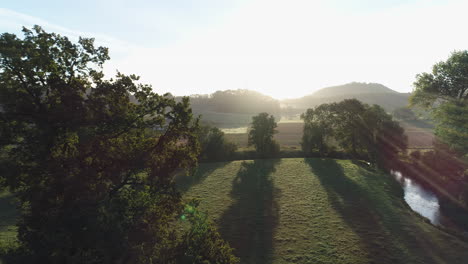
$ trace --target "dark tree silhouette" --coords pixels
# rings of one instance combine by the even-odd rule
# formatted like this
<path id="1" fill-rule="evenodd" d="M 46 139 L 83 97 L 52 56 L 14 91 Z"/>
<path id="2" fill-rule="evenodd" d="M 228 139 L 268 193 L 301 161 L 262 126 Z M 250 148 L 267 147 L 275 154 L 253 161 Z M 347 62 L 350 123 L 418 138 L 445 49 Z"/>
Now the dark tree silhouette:
<path id="1" fill-rule="evenodd" d="M 250 130 L 248 136 L 248 144 L 254 146 L 256 150 L 259 155 L 264 156 L 273 156 L 279 152 L 279 146 L 273 138 L 274 134 L 278 132 L 274 129 L 277 127 L 274 116 L 270 115 L 267 113 L 261 113 L 256 116 L 252 117 L 252 121 Z"/>
<path id="2" fill-rule="evenodd" d="M 162 263 L 173 263 L 186 256 L 189 248 L 197 263 L 222 259 L 235 261 L 228 248 L 212 228 L 205 229 L 204 241 L 212 247 L 210 253 L 197 244 L 200 251 L 193 250 L 192 244 L 179 240 L 174 223 L 185 207 L 172 182 L 174 170 L 195 166 L 199 150 L 197 138 L 198 120 L 193 118 L 187 97 L 177 102 L 169 95 L 157 95 L 149 85 L 136 84 L 138 77 L 119 74 L 115 79 L 105 80 L 100 68 L 109 57 L 107 48 L 95 47 L 93 39 L 80 38 L 77 44 L 62 36 L 42 30 L 38 25 L 31 30 L 24 28 L 25 39 L 20 39 L 13 34 L 3 33 L 0 38 L 0 183 L 8 187 L 19 199 L 19 240 L 23 249 L 31 258 L 21 262 L 36 263 L 148 263 L 155 259 Z"/>

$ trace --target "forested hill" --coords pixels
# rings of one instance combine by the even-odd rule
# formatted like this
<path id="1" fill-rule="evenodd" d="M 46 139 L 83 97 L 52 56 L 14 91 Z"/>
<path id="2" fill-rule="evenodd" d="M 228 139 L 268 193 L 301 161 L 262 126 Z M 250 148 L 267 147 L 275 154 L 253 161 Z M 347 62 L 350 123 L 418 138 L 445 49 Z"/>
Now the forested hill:
<path id="1" fill-rule="evenodd" d="M 192 108 L 195 113 L 203 113 L 210 112 L 225 113 L 256 114 L 262 112 L 267 112 L 273 114 L 279 114 L 280 110 L 280 104 L 278 100 L 255 91 L 241 89 L 233 90 L 217 91 L 210 95 L 191 95 L 190 100 Z"/>
<path id="2" fill-rule="evenodd" d="M 310 95 L 299 98 L 282 100 L 281 103 L 284 105 L 302 109 L 313 107 L 325 103 L 338 102 L 347 99 L 354 98 L 368 104 L 376 104 L 381 106 L 388 111 L 392 111 L 397 108 L 403 107 L 408 104 L 409 93 L 399 93 L 381 84 L 375 83 L 362 83 L 355 82 L 337 86 L 323 88 Z"/>

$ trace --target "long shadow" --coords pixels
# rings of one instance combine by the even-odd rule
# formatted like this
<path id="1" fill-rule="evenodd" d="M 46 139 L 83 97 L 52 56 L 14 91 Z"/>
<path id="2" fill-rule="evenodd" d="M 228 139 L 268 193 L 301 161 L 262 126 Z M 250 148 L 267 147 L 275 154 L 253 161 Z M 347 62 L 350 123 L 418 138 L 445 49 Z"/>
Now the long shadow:
<path id="1" fill-rule="evenodd" d="M 328 159 L 305 159 L 312 171 L 319 179 L 326 191 L 330 202 L 335 211 L 339 213 L 348 226 L 359 236 L 360 242 L 368 253 L 370 257 L 379 263 L 404 263 L 414 259 L 413 255 L 405 250 L 409 247 L 416 246 L 421 242 L 415 239 L 401 230 L 402 226 L 397 212 L 395 212 L 389 201 L 376 192 L 383 191 L 365 189 L 359 184 L 345 175 L 343 168 L 338 164 L 336 160 Z M 369 169 L 363 164 L 364 168 L 360 169 L 360 173 L 363 173 L 364 181 L 369 187 L 373 184 L 368 177 L 374 176 Z M 395 189 L 390 189 L 389 192 L 399 192 Z M 381 188 L 378 185 L 374 188 Z M 392 188 L 397 186 L 388 186 Z"/>
<path id="2" fill-rule="evenodd" d="M 178 190 L 183 193 L 187 192 L 190 188 L 196 185 L 201 183 L 205 180 L 207 176 L 214 172 L 216 170 L 225 166 L 230 162 L 214 162 L 210 163 L 200 163 L 198 167 L 195 168 L 187 174 L 181 173 L 175 177 L 175 182 Z"/>
<path id="3" fill-rule="evenodd" d="M 242 263 L 272 263 L 273 241 L 274 236 L 279 220 L 279 208 L 277 200 L 280 194 L 280 190 L 274 186 L 274 182 L 271 176 L 280 160 L 256 160 L 252 162 L 243 162 L 241 168 L 233 182 L 233 186 L 231 195 L 235 201 L 224 213 L 219 220 L 220 231 L 222 235 L 236 251 L 236 255 L 240 257 Z"/>

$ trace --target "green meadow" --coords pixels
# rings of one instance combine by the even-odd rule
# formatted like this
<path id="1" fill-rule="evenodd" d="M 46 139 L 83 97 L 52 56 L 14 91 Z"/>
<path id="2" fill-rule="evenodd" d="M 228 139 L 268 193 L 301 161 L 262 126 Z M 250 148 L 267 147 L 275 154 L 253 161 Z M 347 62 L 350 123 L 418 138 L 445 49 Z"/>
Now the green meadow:
<path id="1" fill-rule="evenodd" d="M 209 216 L 217 225 L 222 235 L 235 249 L 235 253 L 245 263 L 393 263 L 468 263 L 468 243 L 435 227 L 411 210 L 403 200 L 403 191 L 396 181 L 389 175 L 375 171 L 363 164 L 346 160 L 293 158 L 295 159 L 278 159 L 239 161 L 201 164 L 194 175 L 178 177 L 178 185 L 183 190 L 185 198 L 200 198 L 200 210 L 208 212 Z"/>

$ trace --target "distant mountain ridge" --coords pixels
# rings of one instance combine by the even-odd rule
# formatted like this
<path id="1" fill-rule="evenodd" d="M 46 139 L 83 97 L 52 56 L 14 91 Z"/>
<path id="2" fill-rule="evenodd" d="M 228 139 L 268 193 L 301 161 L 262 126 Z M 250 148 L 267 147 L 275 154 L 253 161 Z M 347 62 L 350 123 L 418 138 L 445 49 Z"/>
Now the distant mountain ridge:
<path id="1" fill-rule="evenodd" d="M 312 108 L 324 103 L 331 103 L 354 98 L 371 105 L 376 104 L 384 108 L 389 113 L 398 108 L 405 107 L 408 103 L 409 93 L 400 93 L 378 83 L 362 83 L 355 82 L 342 85 L 323 88 L 303 97 L 291 99 L 279 100 L 273 98 L 255 91 L 242 89 L 218 91 L 208 95 L 190 95 L 190 102 L 194 115 L 202 115 L 202 119 L 222 127 L 233 127 L 246 125 L 251 122 L 251 117 L 261 112 L 266 112 L 274 115 L 278 117 L 283 116 L 296 117 L 308 108 Z M 175 97 L 178 101 L 182 97 Z"/>
<path id="2" fill-rule="evenodd" d="M 381 106 L 386 110 L 390 112 L 398 108 L 406 106 L 408 103 L 408 99 L 411 93 L 400 93 L 389 88 L 381 84 L 375 83 L 365 83 L 353 82 L 347 84 L 323 88 L 309 95 L 304 96 L 300 98 L 281 100 L 282 105 L 288 106 L 300 109 L 305 109 L 317 106 L 324 103 L 331 103 L 354 98 L 368 104 L 376 104 Z"/>
<path id="3" fill-rule="evenodd" d="M 381 84 L 377 83 L 365 83 L 353 82 L 346 84 L 342 85 L 323 88 L 311 94 L 311 96 L 318 97 L 329 97 L 346 94 L 352 95 L 358 94 L 381 93 L 388 93 L 397 94 L 399 93 Z"/>

